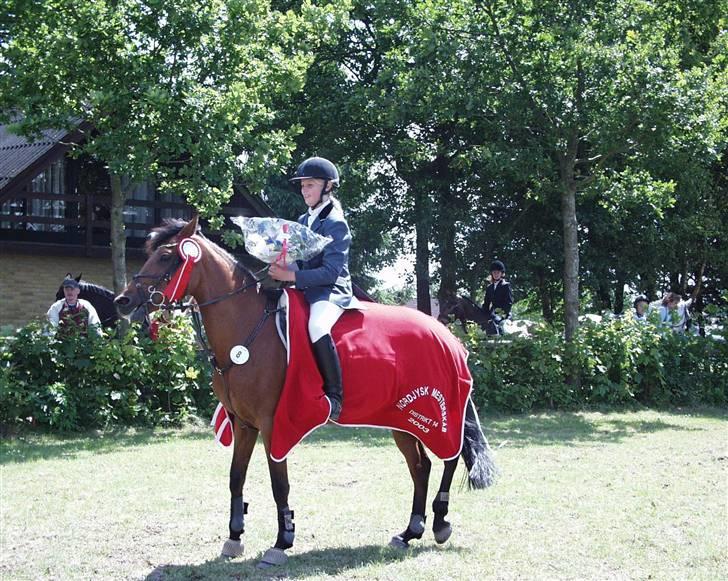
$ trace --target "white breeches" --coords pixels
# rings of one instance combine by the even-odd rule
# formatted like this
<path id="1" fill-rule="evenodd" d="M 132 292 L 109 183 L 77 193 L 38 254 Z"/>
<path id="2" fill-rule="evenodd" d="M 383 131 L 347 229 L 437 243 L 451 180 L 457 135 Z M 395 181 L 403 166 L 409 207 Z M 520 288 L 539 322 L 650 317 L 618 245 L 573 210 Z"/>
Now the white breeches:
<path id="1" fill-rule="evenodd" d="M 333 326 L 343 313 L 344 309 L 333 303 L 328 301 L 317 301 L 310 306 L 310 315 L 308 325 L 309 338 L 313 344 L 322 337 L 330 333 Z"/>

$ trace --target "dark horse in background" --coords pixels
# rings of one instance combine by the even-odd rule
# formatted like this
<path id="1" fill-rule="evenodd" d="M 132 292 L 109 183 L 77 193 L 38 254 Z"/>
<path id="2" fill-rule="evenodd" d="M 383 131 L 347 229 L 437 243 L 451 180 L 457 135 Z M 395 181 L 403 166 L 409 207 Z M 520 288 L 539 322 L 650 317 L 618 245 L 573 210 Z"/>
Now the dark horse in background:
<path id="1" fill-rule="evenodd" d="M 119 319 L 119 315 L 114 303 L 115 295 L 110 289 L 81 279 L 81 274 L 74 278 L 80 285 L 80 289 L 79 298 L 86 300 L 92 304 L 98 314 L 102 327 L 110 329 L 115 327 Z M 144 310 L 140 309 L 130 320 L 141 323 L 146 329 L 146 318 Z M 56 300 L 60 300 L 64 298 L 63 286 L 62 283 L 56 294 Z M 72 277 L 72 273 L 67 273 L 67 277 Z"/>
<path id="2" fill-rule="evenodd" d="M 224 250 L 198 232 L 197 217 L 188 222 L 172 221 L 154 230 L 147 243 L 148 260 L 123 293 L 115 299 L 121 314 L 128 315 L 136 310 L 159 306 L 161 293 L 181 264 L 177 246 L 180 241 L 190 239 L 200 247 L 200 254 L 185 290 L 197 303 L 216 368 L 213 378 L 213 389 L 216 396 L 233 415 L 234 445 L 229 481 L 231 499 L 229 534 L 222 551 L 223 556 L 234 557 L 243 553 L 244 513 L 243 489 L 251 456 L 260 433 L 265 449 L 274 499 L 277 507 L 278 532 L 275 544 L 263 556 L 260 566 L 282 565 L 288 559 L 285 550 L 293 546 L 295 531 L 293 513 L 288 504 L 289 484 L 286 461 L 272 461 L 270 450 L 275 410 L 283 388 L 287 364 L 286 351 L 276 331 L 274 317 L 267 317 L 268 299 L 265 293 L 258 291 L 259 282 L 251 272 Z M 411 540 L 420 538 L 424 534 L 428 484 L 432 464 L 422 443 L 408 432 L 391 431 L 397 446 L 405 458 L 414 486 L 410 521 L 405 531 L 392 539 L 392 546 L 407 548 Z M 466 408 L 463 446 L 460 454 L 466 463 L 470 487 L 483 489 L 492 483 L 495 471 L 491 452 L 481 428 L 474 405 L 470 400 Z M 445 461 L 440 486 L 432 504 L 434 516 L 432 528 L 436 542 L 443 543 L 450 537 L 453 528 L 445 518 L 448 512 L 450 488 L 459 456 Z M 232 365 L 229 353 L 252 328 L 256 330 L 253 356 L 243 365 Z"/>
<path id="3" fill-rule="evenodd" d="M 467 332 L 467 322 L 470 321 L 477 323 L 486 332 L 490 319 L 487 313 L 472 300 L 466 296 L 460 296 L 455 299 L 450 301 L 441 308 L 438 318 L 440 322 L 446 325 L 450 322 L 451 317 L 460 322 L 462 326 L 463 330 Z"/>

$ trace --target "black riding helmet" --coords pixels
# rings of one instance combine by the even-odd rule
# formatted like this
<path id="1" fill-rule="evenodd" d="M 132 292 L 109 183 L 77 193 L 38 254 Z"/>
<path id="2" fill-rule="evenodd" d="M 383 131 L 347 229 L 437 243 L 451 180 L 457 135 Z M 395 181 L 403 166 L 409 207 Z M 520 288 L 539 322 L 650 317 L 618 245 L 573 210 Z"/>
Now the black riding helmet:
<path id="1" fill-rule="evenodd" d="M 496 260 L 491 263 L 490 268 L 490 272 L 495 271 L 500 271 L 504 273 L 507 271 L 503 262 L 499 260 Z"/>
<path id="2" fill-rule="evenodd" d="M 339 174 L 337 169 L 331 161 L 321 157 L 312 157 L 303 161 L 298 167 L 293 178 L 292 176 L 289 181 L 295 184 L 304 179 L 321 179 L 325 181 L 324 190 L 329 182 L 335 186 L 339 186 Z"/>

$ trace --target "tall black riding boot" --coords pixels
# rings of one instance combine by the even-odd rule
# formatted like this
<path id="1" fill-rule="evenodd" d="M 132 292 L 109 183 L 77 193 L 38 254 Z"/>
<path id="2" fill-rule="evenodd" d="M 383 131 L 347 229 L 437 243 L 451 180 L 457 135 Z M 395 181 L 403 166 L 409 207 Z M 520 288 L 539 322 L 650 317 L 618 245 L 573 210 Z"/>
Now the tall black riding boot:
<path id="1" fill-rule="evenodd" d="M 339 358 L 333 341 L 331 335 L 325 335 L 313 343 L 313 351 L 321 374 L 323 378 L 323 389 L 331 404 L 330 420 L 338 420 L 341 411 L 343 394 L 342 385 L 342 373 Z"/>

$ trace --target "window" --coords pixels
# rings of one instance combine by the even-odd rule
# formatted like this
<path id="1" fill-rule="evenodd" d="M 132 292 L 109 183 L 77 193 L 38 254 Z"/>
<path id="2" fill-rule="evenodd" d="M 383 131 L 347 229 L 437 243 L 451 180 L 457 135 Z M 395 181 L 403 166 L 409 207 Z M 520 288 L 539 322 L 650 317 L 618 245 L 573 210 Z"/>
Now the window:
<path id="1" fill-rule="evenodd" d="M 79 208 L 77 204 L 68 204 L 63 197 L 66 193 L 66 163 L 63 158 L 51 164 L 34 178 L 24 190 L 22 194 L 16 198 L 8 200 L 0 204 L 0 216 L 15 217 L 15 220 L 0 220 L 1 229 L 24 230 L 35 232 L 66 232 L 66 226 L 61 221 L 68 217 L 78 219 Z M 27 217 L 27 220 L 19 220 L 20 217 Z M 37 217 L 43 220 L 32 220 Z M 57 197 L 62 199 L 53 199 Z"/>

